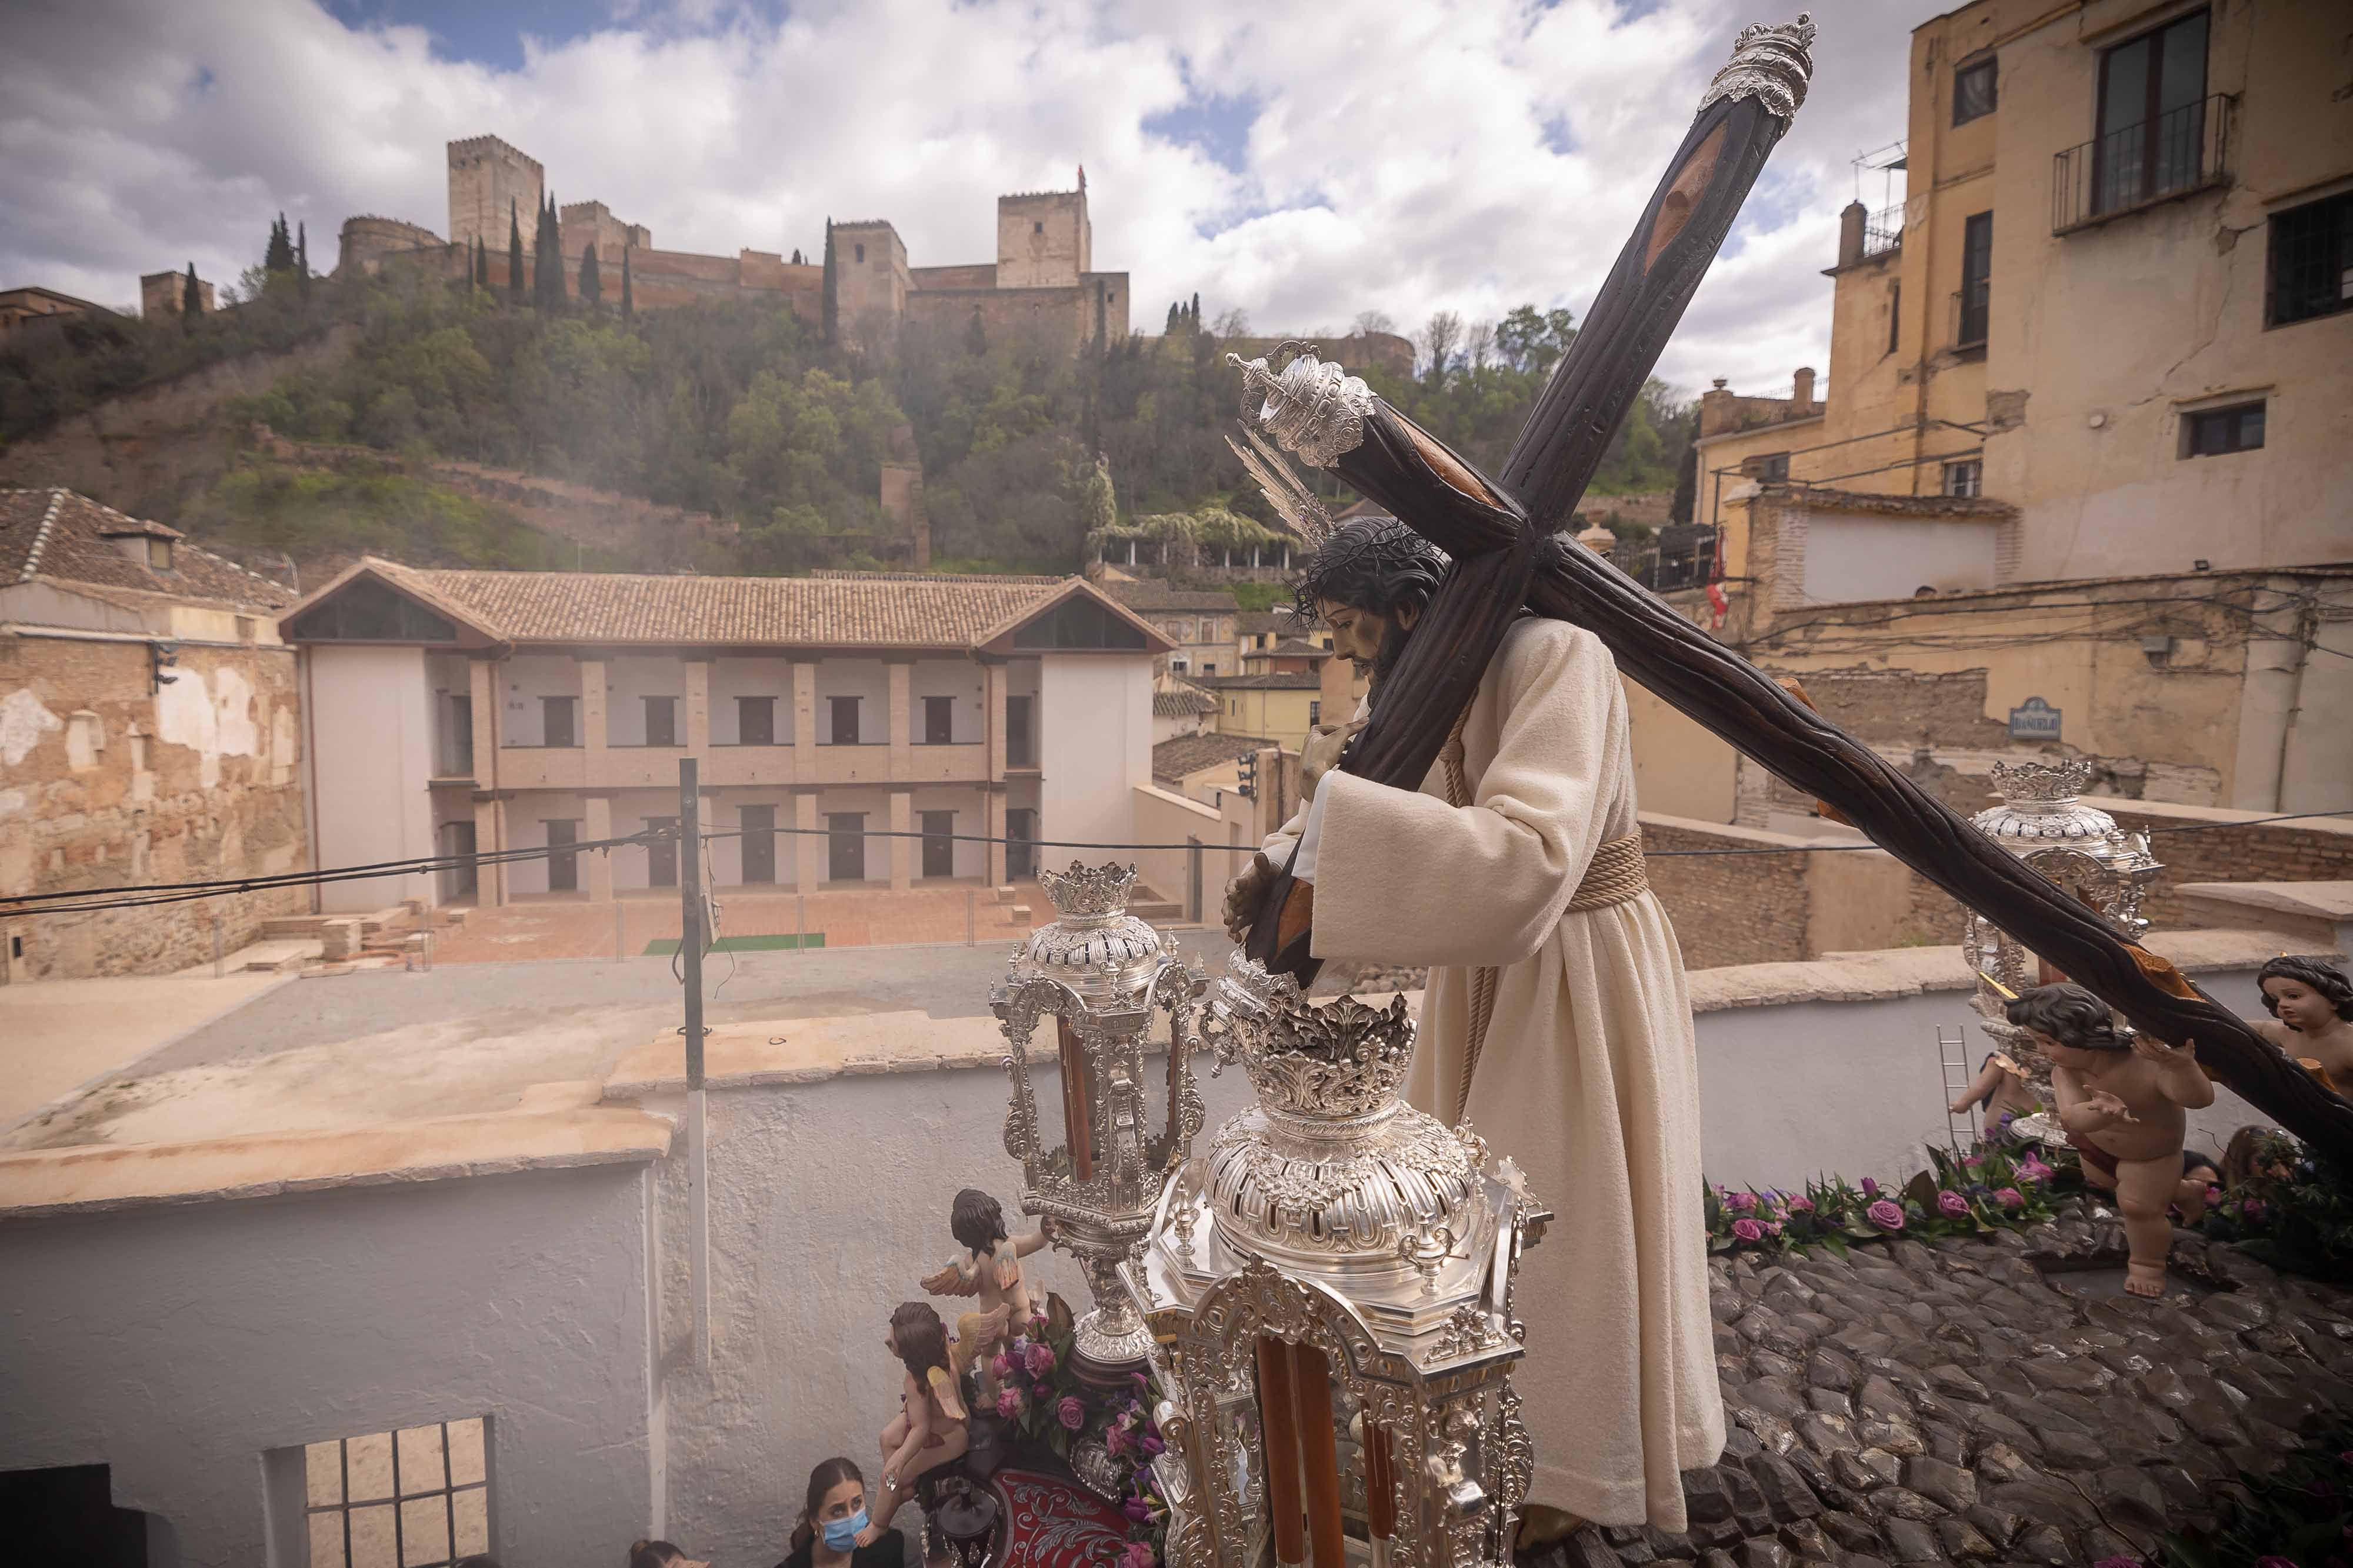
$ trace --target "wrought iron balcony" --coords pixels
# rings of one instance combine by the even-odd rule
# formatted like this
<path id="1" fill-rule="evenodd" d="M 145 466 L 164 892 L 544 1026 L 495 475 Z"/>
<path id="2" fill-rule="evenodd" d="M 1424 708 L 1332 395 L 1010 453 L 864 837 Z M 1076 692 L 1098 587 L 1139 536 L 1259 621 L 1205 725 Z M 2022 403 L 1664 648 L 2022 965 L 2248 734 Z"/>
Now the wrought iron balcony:
<path id="1" fill-rule="evenodd" d="M 1905 224 L 1905 205 L 1899 203 L 1871 214 L 1865 218 L 1862 257 L 1866 258 L 1900 248 Z"/>
<path id="2" fill-rule="evenodd" d="M 2148 121 L 2125 127 L 2054 155 L 2052 233 L 2060 235 L 2226 180 L 2231 95 L 2217 94 L 2183 105 Z"/>

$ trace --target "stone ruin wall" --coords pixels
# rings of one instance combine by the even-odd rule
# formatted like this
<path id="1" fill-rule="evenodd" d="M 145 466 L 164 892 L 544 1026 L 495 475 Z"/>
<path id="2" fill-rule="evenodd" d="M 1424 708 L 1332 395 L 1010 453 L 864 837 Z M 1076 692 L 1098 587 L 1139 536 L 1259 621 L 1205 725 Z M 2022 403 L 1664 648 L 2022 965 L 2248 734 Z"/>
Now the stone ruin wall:
<path id="1" fill-rule="evenodd" d="M 300 871 L 308 865 L 295 658 L 290 650 L 183 646 L 173 682 L 152 694 L 147 644 L 12 637 L 0 640 L 0 894 L 19 895 Z M 296 888 L 75 915 L 0 915 L 0 933 L 23 939 L 23 956 L 5 964 L 13 981 L 170 973 L 210 961 L 216 918 L 226 952 L 258 940 L 263 920 L 309 910 L 311 889 Z"/>

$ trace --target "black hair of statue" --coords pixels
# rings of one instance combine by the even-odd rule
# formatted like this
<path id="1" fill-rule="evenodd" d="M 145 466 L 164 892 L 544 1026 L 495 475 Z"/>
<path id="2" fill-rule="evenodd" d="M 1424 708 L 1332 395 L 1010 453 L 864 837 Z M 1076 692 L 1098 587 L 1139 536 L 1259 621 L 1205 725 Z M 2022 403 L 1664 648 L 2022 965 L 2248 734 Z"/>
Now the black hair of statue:
<path id="1" fill-rule="evenodd" d="M 1403 609 L 1418 613 L 1428 605 L 1451 564 L 1445 553 L 1404 522 L 1388 516 L 1363 516 L 1335 529 L 1311 558 L 1293 585 L 1292 619 L 1296 626 L 1311 626 L 1319 619 L 1318 602 L 1340 604 L 1391 620 Z"/>
<path id="2" fill-rule="evenodd" d="M 1008 1237 L 998 1201 L 987 1193 L 975 1189 L 963 1189 L 955 1197 L 951 1216 L 951 1232 L 957 1241 L 976 1258 L 991 1252 L 997 1243 Z"/>
<path id="3" fill-rule="evenodd" d="M 2071 983 L 2060 983 L 2038 987 L 2005 1003 L 2005 1016 L 2011 1025 L 2033 1030 L 2066 1047 L 2103 1051 L 2128 1051 L 2130 1044 L 2116 1031 L 2110 1007 L 2087 989 Z"/>
<path id="4" fill-rule="evenodd" d="M 2345 973 L 2316 958 L 2284 955 L 2265 963 L 2258 972 L 2258 988 L 2267 1011 L 2275 1018 L 2279 1013 L 2276 1000 L 2262 984 L 2271 977 L 2291 980 L 2316 993 L 2331 1004 L 2338 1019 L 2353 1020 L 2353 983 Z"/>

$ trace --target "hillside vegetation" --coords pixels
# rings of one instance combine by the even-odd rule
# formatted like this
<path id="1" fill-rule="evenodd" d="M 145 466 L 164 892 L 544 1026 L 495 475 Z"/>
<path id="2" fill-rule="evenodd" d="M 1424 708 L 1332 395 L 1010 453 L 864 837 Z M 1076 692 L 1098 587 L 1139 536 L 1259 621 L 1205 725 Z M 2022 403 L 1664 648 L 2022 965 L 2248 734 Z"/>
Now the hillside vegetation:
<path id="1" fill-rule="evenodd" d="M 1226 447 L 1239 383 L 1197 307 L 1171 308 L 1168 333 L 1074 354 L 980 329 L 910 328 L 888 353 L 848 353 L 776 302 L 724 302 L 632 315 L 574 304 L 544 309 L 500 289 L 452 284 L 395 267 L 379 278 L 303 279 L 290 270 L 248 272 L 238 306 L 190 321 L 95 322 L 50 353 L 0 354 L 0 443 L 20 438 L 116 394 L 225 358 L 302 341 L 342 321 L 358 329 L 354 352 L 330 367 L 295 374 L 229 405 L 234 426 L 257 421 L 296 441 L 360 444 L 396 455 L 459 458 L 546 475 L 735 520 L 742 529 L 734 569 L 764 574 L 874 563 L 864 552 L 882 526 L 878 468 L 910 437 L 923 464 L 935 559 L 970 569 L 1070 571 L 1082 563 L 1091 533 L 1245 542 L 1269 516 Z M 535 565 L 578 556 L 490 505 L 404 477 L 301 474 L 248 461 L 187 504 L 188 522 L 224 542 L 309 556 L 359 548 L 487 565 Z M 1442 315 L 1423 331 L 1421 373 L 1407 380 L 1367 370 L 1375 389 L 1482 465 L 1496 467 L 1575 328 L 1567 312 L 1522 308 L 1496 325 L 1468 329 Z M 1689 421 L 1667 387 L 1653 381 L 1622 426 L 1594 489 L 1599 494 L 1668 488 L 1688 444 Z M 1249 331 L 1237 313 L 1218 323 L 1230 336 Z"/>

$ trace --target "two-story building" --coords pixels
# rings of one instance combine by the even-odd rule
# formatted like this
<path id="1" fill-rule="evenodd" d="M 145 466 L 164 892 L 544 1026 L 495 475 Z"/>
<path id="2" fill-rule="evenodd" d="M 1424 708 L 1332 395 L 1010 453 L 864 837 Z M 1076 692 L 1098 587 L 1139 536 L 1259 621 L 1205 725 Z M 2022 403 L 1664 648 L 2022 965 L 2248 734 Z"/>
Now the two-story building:
<path id="1" fill-rule="evenodd" d="M 286 615 L 284 636 L 302 652 L 321 863 L 355 866 L 410 857 L 557 851 L 421 879 L 328 885 L 328 908 L 375 908 L 395 896 L 492 904 L 539 895 L 597 900 L 679 881 L 675 841 L 572 853 L 567 847 L 677 826 L 681 758 L 697 759 L 710 884 L 747 889 L 910 885 L 919 879 L 1004 880 L 1031 872 L 1030 841 L 1118 842 L 1130 838 L 1133 789 L 1151 782 L 1152 665 L 1169 642 L 1082 580 L 839 574 L 821 578 L 739 578 L 415 569 L 369 557 Z"/>
<path id="2" fill-rule="evenodd" d="M 1240 667 L 1235 652 L 1236 625 L 1241 612 L 1232 594 L 1221 588 L 1187 588 L 1158 580 L 1105 576 L 1102 589 L 1157 630 L 1175 646 L 1159 662 L 1156 673 L 1190 679 L 1239 673 Z"/>

